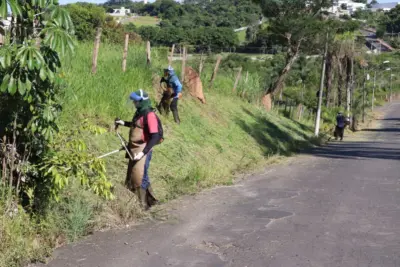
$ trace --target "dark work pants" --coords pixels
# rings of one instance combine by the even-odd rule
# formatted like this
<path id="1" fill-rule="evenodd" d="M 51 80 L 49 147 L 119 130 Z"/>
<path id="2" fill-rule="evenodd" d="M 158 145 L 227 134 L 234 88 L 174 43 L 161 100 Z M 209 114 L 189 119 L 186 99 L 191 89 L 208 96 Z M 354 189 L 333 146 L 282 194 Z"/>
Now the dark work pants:
<path id="1" fill-rule="evenodd" d="M 170 108 L 173 114 L 175 122 L 179 124 L 180 122 L 179 116 L 178 113 L 178 98 L 174 98 L 171 103 L 170 106 Z"/>
<path id="2" fill-rule="evenodd" d="M 339 136 L 341 140 L 343 139 L 344 131 L 344 127 L 340 127 L 336 126 L 335 131 L 335 135 L 334 135 L 336 139 L 337 139 Z"/>

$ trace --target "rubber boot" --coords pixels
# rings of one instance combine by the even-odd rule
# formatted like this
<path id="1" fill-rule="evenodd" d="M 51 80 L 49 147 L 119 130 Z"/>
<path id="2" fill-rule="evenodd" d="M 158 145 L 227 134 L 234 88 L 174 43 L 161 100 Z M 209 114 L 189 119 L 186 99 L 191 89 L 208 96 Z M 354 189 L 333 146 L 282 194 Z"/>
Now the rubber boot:
<path id="1" fill-rule="evenodd" d="M 175 111 L 171 111 L 173 112 L 173 116 L 176 123 L 179 124 L 180 124 L 180 119 L 179 118 L 178 111 L 177 110 L 173 110 Z"/>
<path id="2" fill-rule="evenodd" d="M 157 200 L 153 191 L 151 185 L 150 185 L 147 190 L 148 191 L 147 194 L 147 202 L 150 207 L 154 205 L 157 205 L 158 204 L 158 200 Z"/>
<path id="3" fill-rule="evenodd" d="M 144 210 L 148 210 L 149 206 L 148 208 L 147 201 L 146 192 L 147 190 L 142 188 L 141 186 L 138 191 L 139 193 L 139 197 L 140 203 L 143 209 Z"/>

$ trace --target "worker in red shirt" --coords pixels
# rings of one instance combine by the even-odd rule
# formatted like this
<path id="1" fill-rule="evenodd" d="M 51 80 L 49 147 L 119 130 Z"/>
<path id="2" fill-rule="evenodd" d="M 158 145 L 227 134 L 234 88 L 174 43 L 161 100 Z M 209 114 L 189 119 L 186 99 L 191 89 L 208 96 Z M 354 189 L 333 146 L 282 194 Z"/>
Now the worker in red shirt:
<path id="1" fill-rule="evenodd" d="M 152 155 L 152 148 L 162 140 L 162 129 L 160 120 L 154 112 L 148 94 L 141 89 L 130 94 L 130 98 L 133 102 L 136 108 L 136 111 L 132 120 L 132 121 L 115 120 L 115 124 L 122 125 L 130 128 L 129 136 L 128 149 L 133 157 L 133 160 L 129 159 L 126 181 L 126 186 L 137 195 L 143 208 L 146 210 L 158 202 L 154 195 L 149 178 L 148 172 Z"/>

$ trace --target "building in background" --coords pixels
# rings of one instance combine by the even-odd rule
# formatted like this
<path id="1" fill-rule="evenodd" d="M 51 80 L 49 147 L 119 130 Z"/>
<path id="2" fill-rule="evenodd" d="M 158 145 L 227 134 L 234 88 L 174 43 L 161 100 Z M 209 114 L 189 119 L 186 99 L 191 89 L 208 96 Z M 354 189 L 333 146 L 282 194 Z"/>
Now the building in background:
<path id="1" fill-rule="evenodd" d="M 397 6 L 400 2 L 389 2 L 391 3 L 386 3 L 374 4 L 370 9 L 371 11 L 376 12 L 380 10 L 384 11 L 385 12 L 389 11 Z"/>
<path id="2" fill-rule="evenodd" d="M 113 12 L 111 13 L 107 13 L 111 16 L 118 17 L 128 16 L 127 15 L 131 14 L 131 13 L 130 9 L 126 9 L 125 7 L 122 7 L 118 9 L 113 9 Z"/>

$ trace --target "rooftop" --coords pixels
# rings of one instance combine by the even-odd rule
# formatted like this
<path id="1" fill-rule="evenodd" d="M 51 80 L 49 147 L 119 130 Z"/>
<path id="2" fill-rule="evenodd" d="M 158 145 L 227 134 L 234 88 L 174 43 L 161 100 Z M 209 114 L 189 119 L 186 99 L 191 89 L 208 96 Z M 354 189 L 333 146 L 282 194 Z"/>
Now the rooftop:
<path id="1" fill-rule="evenodd" d="M 392 2 L 388 3 L 381 3 L 372 5 L 372 9 L 385 9 L 389 8 L 391 9 L 396 7 L 399 3 L 400 2 Z"/>

